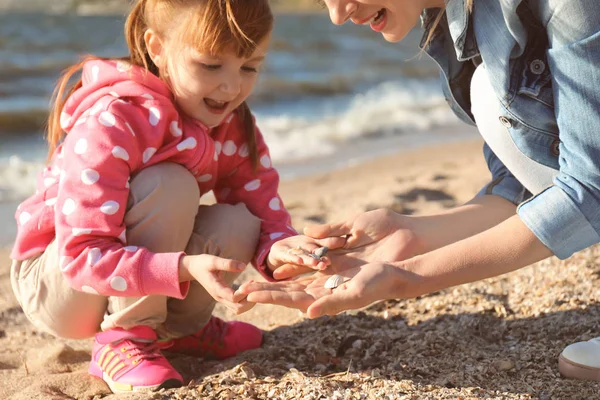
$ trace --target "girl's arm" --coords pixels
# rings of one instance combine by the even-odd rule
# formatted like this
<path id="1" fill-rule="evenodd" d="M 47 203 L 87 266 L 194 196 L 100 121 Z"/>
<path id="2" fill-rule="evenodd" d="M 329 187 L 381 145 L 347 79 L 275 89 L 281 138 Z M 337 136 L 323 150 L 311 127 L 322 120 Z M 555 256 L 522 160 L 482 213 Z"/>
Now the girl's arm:
<path id="1" fill-rule="evenodd" d="M 273 244 L 282 239 L 297 235 L 291 224 L 291 217 L 285 208 L 282 200 L 278 193 L 279 177 L 277 170 L 273 168 L 268 148 L 260 131 L 256 127 L 256 138 L 259 161 L 257 171 L 253 170 L 251 160 L 247 151 L 238 151 L 232 155 L 221 154 L 220 158 L 228 156 L 234 158 L 227 169 L 232 172 L 220 178 L 215 189 L 215 196 L 218 202 L 232 204 L 244 203 L 251 213 L 261 220 L 261 232 L 253 263 L 261 274 L 268 280 L 274 280 L 264 262 Z M 227 134 L 228 140 L 233 140 L 238 149 L 243 149 L 246 135 L 243 126 L 236 114 L 229 124 Z M 225 162 L 220 159 L 220 163 Z"/>
<path id="2" fill-rule="evenodd" d="M 132 172 L 140 169 L 147 160 L 144 156 L 148 148 L 155 148 L 160 137 L 154 133 L 158 130 L 169 131 L 168 122 L 177 115 L 167 115 L 155 126 L 151 126 L 149 109 L 107 96 L 97 101 L 94 112 L 89 112 L 72 127 L 63 143 L 60 162 L 62 169 L 56 204 L 55 221 L 61 268 L 64 275 L 74 289 L 105 296 L 135 297 L 154 294 L 180 298 L 185 297 L 189 283 L 179 283 L 179 262 L 184 253 L 154 253 L 142 247 L 128 246 L 124 221 L 129 193 L 129 179 Z"/>

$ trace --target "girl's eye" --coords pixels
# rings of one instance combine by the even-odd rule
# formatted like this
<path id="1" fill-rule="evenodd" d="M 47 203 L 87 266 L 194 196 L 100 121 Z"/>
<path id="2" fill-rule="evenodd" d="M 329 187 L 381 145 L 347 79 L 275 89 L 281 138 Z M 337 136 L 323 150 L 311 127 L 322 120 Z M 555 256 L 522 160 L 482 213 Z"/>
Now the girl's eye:
<path id="1" fill-rule="evenodd" d="M 242 69 L 244 72 L 253 73 L 257 73 L 258 71 L 258 69 L 257 68 L 249 67 L 242 67 Z"/>
<path id="2" fill-rule="evenodd" d="M 220 69 L 221 67 L 221 65 L 217 64 L 208 64 L 200 63 L 200 64 L 202 67 L 203 68 L 210 71 L 214 71 Z"/>

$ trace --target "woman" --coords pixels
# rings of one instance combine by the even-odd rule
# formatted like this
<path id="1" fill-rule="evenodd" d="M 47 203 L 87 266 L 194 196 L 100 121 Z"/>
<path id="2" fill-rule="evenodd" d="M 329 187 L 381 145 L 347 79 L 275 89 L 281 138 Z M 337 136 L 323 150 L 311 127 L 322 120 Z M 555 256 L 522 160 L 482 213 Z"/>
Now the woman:
<path id="1" fill-rule="evenodd" d="M 485 140 L 484 154 L 493 178 L 470 203 L 435 215 L 410 217 L 383 210 L 368 212 L 345 222 L 307 228 L 304 234 L 316 238 L 349 235 L 341 257 L 332 255 L 337 271 L 347 281 L 332 290 L 322 287 L 327 277 L 322 275 L 282 283 L 251 283 L 239 288 L 251 302 L 267 302 L 306 309 L 311 318 L 365 306 L 377 300 L 412 297 L 513 271 L 553 255 L 563 259 L 600 241 L 600 136 L 596 131 L 600 122 L 600 3 L 596 0 L 555 1 L 551 0 L 325 0 L 333 23 L 341 24 L 349 20 L 357 24 L 367 24 L 390 42 L 399 41 L 413 28 L 421 16 L 426 31 L 421 46 L 438 64 L 442 73 L 443 89 L 453 110 L 465 122 L 476 125 Z M 559 357 L 559 369 L 567 377 L 600 380 L 600 338 L 568 346 Z M 277 272 L 278 277 L 291 276 L 304 271 L 300 266 Z"/>

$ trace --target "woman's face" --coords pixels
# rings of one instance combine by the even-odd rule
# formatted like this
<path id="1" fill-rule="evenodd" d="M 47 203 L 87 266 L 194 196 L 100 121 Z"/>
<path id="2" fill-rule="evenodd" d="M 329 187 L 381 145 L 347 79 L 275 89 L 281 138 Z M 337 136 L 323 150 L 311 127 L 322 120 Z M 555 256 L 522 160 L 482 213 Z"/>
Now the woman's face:
<path id="1" fill-rule="evenodd" d="M 384 39 L 390 42 L 396 42 L 402 40 L 411 29 L 416 25 L 423 10 L 428 7 L 435 7 L 437 3 L 444 4 L 444 0 L 323 0 L 329 11 L 330 18 L 334 24 L 340 25 L 349 20 L 358 25 L 365 25 L 374 31 L 379 32 L 383 35 Z"/>

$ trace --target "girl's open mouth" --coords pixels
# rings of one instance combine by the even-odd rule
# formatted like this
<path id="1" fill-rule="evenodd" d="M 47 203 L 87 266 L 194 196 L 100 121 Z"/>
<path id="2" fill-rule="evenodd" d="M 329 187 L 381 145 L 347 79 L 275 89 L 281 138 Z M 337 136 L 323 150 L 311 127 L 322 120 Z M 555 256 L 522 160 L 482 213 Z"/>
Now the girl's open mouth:
<path id="1" fill-rule="evenodd" d="M 204 98 L 204 102 L 210 112 L 216 114 L 220 114 L 224 113 L 228 106 L 229 102 L 218 101 L 207 98 Z"/>

